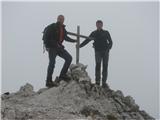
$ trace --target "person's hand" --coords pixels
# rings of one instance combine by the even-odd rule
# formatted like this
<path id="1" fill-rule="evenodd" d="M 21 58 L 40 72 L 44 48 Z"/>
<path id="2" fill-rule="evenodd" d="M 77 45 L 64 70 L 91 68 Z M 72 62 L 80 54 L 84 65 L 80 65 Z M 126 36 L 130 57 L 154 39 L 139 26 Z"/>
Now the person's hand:
<path id="1" fill-rule="evenodd" d="M 78 40 L 74 40 L 73 38 L 73 42 L 76 43 L 77 41 Z"/>

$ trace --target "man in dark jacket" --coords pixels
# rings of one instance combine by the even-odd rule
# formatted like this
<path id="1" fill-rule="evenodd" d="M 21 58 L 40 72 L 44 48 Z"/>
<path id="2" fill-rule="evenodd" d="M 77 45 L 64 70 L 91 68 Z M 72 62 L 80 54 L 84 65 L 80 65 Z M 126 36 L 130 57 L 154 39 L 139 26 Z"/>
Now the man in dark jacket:
<path id="1" fill-rule="evenodd" d="M 94 39 L 94 43 L 93 44 L 95 51 L 95 57 L 96 63 L 95 72 L 95 76 L 96 84 L 99 85 L 100 85 L 101 73 L 101 63 L 103 60 L 103 64 L 102 79 L 102 87 L 106 87 L 107 86 L 106 82 L 108 74 L 108 65 L 109 55 L 109 51 L 112 47 L 112 40 L 109 32 L 105 30 L 102 29 L 103 25 L 103 22 L 100 20 L 99 19 L 96 23 L 97 30 L 93 31 L 90 35 L 89 37 L 95 38 Z M 85 46 L 85 45 L 91 41 L 91 39 L 87 39 L 81 43 L 80 46 L 81 47 Z"/>
<path id="2" fill-rule="evenodd" d="M 64 17 L 63 15 L 59 15 L 57 18 L 57 22 L 49 25 L 44 31 L 45 32 L 45 36 L 43 36 L 44 44 L 49 55 L 49 63 L 47 71 L 47 76 L 46 85 L 47 87 L 51 87 L 55 85 L 53 81 L 52 80 L 52 75 L 54 70 L 55 64 L 55 60 L 57 55 L 64 59 L 65 61 L 63 67 L 59 76 L 59 80 L 58 82 L 63 79 L 64 80 L 68 80 L 70 79 L 66 74 L 70 65 L 72 60 L 72 56 L 65 50 L 63 45 L 62 44 L 64 40 L 71 42 L 76 42 L 76 40 L 74 40 L 67 36 L 67 32 L 65 28 L 64 21 Z"/>

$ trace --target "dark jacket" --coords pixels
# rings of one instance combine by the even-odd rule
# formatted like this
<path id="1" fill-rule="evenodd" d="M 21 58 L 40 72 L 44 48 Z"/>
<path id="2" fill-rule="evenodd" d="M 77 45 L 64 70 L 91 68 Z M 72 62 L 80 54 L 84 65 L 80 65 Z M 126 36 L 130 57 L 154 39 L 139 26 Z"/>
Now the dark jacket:
<path id="1" fill-rule="evenodd" d="M 94 43 L 93 44 L 96 51 L 103 51 L 108 50 L 112 48 L 112 40 L 110 35 L 108 31 L 104 30 L 100 29 L 102 30 L 96 30 L 91 33 L 89 37 L 92 37 L 94 41 Z M 85 45 L 91 41 L 91 39 L 87 39 L 81 43 L 80 46 L 81 47 L 85 46 Z"/>
<path id="2" fill-rule="evenodd" d="M 44 43 L 47 48 L 52 48 L 56 47 L 60 44 L 63 44 L 61 43 L 60 42 L 60 37 L 59 39 L 60 35 L 60 25 L 57 21 L 57 23 L 53 23 L 47 26 L 45 30 L 44 29 L 45 34 L 45 38 L 43 38 Z M 64 40 L 71 42 L 75 42 L 76 41 L 67 36 L 67 32 L 65 28 L 65 25 L 63 25 L 64 33 L 64 37 L 63 35 Z"/>

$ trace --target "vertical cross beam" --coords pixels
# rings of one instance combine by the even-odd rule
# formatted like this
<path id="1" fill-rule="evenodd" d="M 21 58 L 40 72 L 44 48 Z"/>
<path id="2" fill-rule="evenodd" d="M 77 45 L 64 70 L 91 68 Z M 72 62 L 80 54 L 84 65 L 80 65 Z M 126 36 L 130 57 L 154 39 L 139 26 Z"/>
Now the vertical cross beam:
<path id="1" fill-rule="evenodd" d="M 76 52 L 76 64 L 80 63 L 79 62 L 79 56 L 80 50 L 79 52 L 80 39 L 80 35 L 79 37 L 80 33 L 80 26 L 77 26 L 77 39 Z"/>

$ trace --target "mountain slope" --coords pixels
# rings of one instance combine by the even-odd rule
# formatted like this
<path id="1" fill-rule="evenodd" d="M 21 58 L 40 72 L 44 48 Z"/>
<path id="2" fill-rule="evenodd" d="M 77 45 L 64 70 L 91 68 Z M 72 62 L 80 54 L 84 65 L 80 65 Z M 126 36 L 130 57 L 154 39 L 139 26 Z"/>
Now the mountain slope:
<path id="1" fill-rule="evenodd" d="M 66 81 L 61 81 L 59 86 L 48 89 L 49 88 L 42 88 L 37 92 L 33 91 L 33 86 L 27 83 L 26 85 L 22 86 L 18 92 L 14 93 L 6 93 L 0 96 L 2 100 L 1 103 L 1 111 L 2 119 L 5 120 L 11 119 L 14 120 L 42 120 L 40 119 L 47 120 L 75 120 L 79 119 L 84 120 L 155 120 L 144 111 L 139 110 L 139 106 L 137 105 L 132 97 L 128 96 L 125 97 L 121 91 L 112 91 L 109 87 L 103 88 L 91 83 L 91 80 L 86 71 L 87 66 L 85 66 L 82 64 L 75 65 L 71 64 L 68 74 L 72 79 L 69 83 L 65 82 Z"/>

